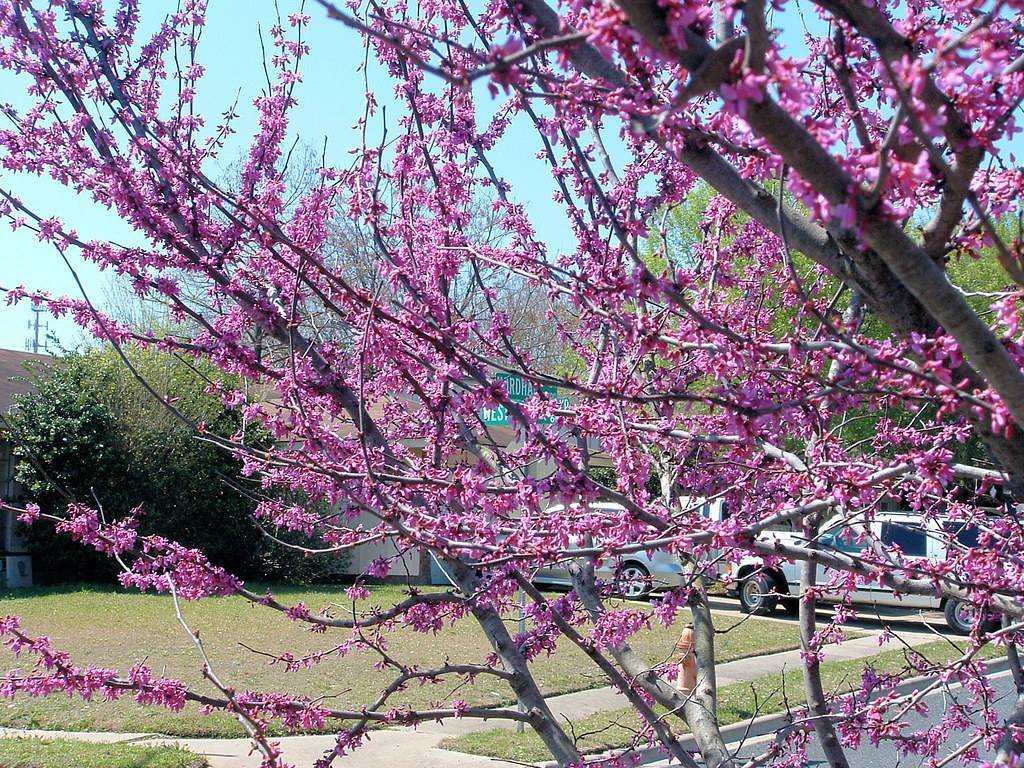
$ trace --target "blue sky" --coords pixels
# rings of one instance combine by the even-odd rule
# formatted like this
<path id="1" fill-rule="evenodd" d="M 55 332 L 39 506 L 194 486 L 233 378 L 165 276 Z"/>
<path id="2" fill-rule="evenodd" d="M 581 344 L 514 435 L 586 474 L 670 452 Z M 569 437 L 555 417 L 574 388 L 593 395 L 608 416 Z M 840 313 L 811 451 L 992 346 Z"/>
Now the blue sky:
<path id="1" fill-rule="evenodd" d="M 304 34 L 312 50 L 302 69 L 304 81 L 296 91 L 299 104 L 292 117 L 292 130 L 303 142 L 318 148 L 328 139 L 328 162 L 344 167 L 349 163 L 348 150 L 360 144 L 354 125 L 365 109 L 362 76 L 357 70 L 364 53 L 358 33 L 326 18 L 320 9 L 307 2 L 312 21 Z M 241 0 L 212 0 L 199 56 L 208 73 L 200 82 L 198 104 L 211 127 L 236 99 L 240 115 L 231 145 L 221 155 L 225 167 L 243 153 L 254 128 L 253 98 L 259 95 L 264 79 L 258 29 L 262 27 L 264 41 L 269 41 L 268 28 L 276 22 L 272 3 Z M 563 252 L 575 246 L 561 208 L 549 202 L 555 186 L 544 164 L 534 158 L 541 144 L 531 125 L 522 120 L 514 124 L 491 156 L 498 170 L 512 185 L 515 200 L 525 204 L 539 235 L 553 252 Z M 84 237 L 137 242 L 137 236 L 108 212 L 47 179 L 13 176 L 0 171 L 0 186 L 10 189 L 43 215 L 59 215 Z M 80 295 L 69 272 L 56 251 L 36 241 L 31 231 L 12 232 L 6 224 L 0 225 L 0 287 L 22 285 L 59 294 Z M 784 19 L 773 20 L 791 54 L 806 53 L 802 38 L 806 25 L 821 33 L 824 25 L 799 2 L 787 7 Z M 0 302 L 0 348 L 24 348 L 31 313 L 28 306 L 8 307 Z M 85 288 L 96 303 L 103 305 L 110 280 L 90 265 L 77 262 Z M 0 71 L 0 93 L 17 107 L 24 105 L 24 83 Z M 83 338 L 71 321 L 51 321 L 51 327 L 65 347 L 74 347 Z M 143 27 L 153 29 L 171 3 L 164 0 L 143 1 Z M 372 68 L 370 80 L 381 102 L 389 99 L 391 81 Z M 298 9 L 300 0 L 279 0 L 283 18 Z M 478 82 L 478 102 L 487 101 L 484 82 Z M 225 175 L 224 167 L 205 169 L 214 178 Z M 392 137 L 398 111 L 389 109 Z M 1012 144 L 1019 151 L 1024 142 L 1019 136 Z"/>
<path id="2" fill-rule="evenodd" d="M 307 3 L 312 21 L 305 34 L 312 50 L 302 69 L 303 82 L 296 91 L 299 105 L 292 117 L 292 130 L 302 141 L 319 148 L 328 137 L 328 161 L 343 167 L 348 164 L 348 150 L 359 145 L 359 137 L 353 127 L 364 110 L 363 81 L 357 70 L 364 52 L 358 35 Z M 238 98 L 239 119 L 232 145 L 221 154 L 222 166 L 227 166 L 244 152 L 254 127 L 253 98 L 259 95 L 264 79 L 258 29 L 262 26 L 264 40 L 269 45 L 268 29 L 275 21 L 272 4 L 229 0 L 212 0 L 198 59 L 208 69 L 199 86 L 199 103 L 210 126 L 216 124 L 222 112 Z M 524 125 L 514 127 L 498 149 L 499 172 L 511 182 L 521 203 L 541 202 L 530 207 L 535 227 L 553 249 L 562 250 L 572 247 L 569 230 L 550 198 L 554 188 L 551 177 L 534 157 L 541 144 L 535 133 Z M 126 242 L 138 241 L 129 228 L 98 206 L 47 179 L 0 173 L 0 183 L 44 215 L 57 214 L 86 238 L 108 238 Z M 0 228 L 0 287 L 22 285 L 59 294 L 80 295 L 72 277 L 57 253 L 26 230 L 12 232 L 5 222 Z M 10 307 L 0 303 L 0 348 L 22 349 L 29 334 L 27 326 L 32 314 L 27 305 Z M 89 264 L 75 263 L 89 296 L 102 305 L 111 280 Z M 16 106 L 24 106 L 24 83 L 0 72 L 0 92 Z M 83 338 L 71 321 L 49 321 L 62 344 L 72 348 Z M 142 3 L 144 26 L 157 24 L 167 4 L 156 0 Z M 388 80 L 371 69 L 371 82 L 382 97 L 390 93 Z M 299 7 L 299 2 L 280 1 L 283 18 Z M 224 167 L 207 169 L 214 178 L 224 173 Z M 389 123 L 397 119 L 396 111 L 389 110 Z"/>

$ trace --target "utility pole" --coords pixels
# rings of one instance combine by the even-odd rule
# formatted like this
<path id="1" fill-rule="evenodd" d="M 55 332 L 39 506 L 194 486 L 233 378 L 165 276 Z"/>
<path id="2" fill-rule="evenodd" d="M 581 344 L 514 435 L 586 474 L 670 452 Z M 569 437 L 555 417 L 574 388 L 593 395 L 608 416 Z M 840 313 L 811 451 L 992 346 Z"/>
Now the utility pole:
<path id="1" fill-rule="evenodd" d="M 44 308 L 32 306 L 31 310 L 34 316 L 29 322 L 28 329 L 34 334 L 26 340 L 25 346 L 26 350 L 38 354 L 41 352 L 49 352 L 46 336 L 44 335 L 41 341 L 40 334 L 41 330 L 45 333 L 49 331 L 49 324 L 41 321 L 42 313 L 46 311 Z"/>

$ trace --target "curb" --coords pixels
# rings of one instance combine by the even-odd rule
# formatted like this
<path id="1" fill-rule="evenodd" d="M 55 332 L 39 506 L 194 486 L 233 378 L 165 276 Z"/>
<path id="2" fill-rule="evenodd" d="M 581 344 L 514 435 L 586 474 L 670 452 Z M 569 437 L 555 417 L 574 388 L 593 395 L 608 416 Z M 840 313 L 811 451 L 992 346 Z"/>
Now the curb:
<path id="1" fill-rule="evenodd" d="M 780 731 L 792 724 L 791 712 L 782 711 L 765 715 L 754 719 L 737 722 L 720 728 L 720 732 L 726 745 L 755 738 Z M 664 747 L 655 746 L 633 751 L 612 751 L 584 756 L 586 765 L 596 764 L 617 758 L 630 757 L 634 765 L 646 765 L 660 761 L 667 760 L 671 757 Z M 933 681 L 937 678 L 933 675 L 908 678 L 885 692 L 904 696 L 914 692 L 923 684 Z M 988 662 L 986 678 L 1006 671 L 1010 667 L 1006 656 Z M 697 752 L 698 748 L 694 736 L 688 733 L 679 737 L 676 742 L 687 752 Z M 558 763 L 554 761 L 534 764 L 538 768 L 559 768 Z"/>

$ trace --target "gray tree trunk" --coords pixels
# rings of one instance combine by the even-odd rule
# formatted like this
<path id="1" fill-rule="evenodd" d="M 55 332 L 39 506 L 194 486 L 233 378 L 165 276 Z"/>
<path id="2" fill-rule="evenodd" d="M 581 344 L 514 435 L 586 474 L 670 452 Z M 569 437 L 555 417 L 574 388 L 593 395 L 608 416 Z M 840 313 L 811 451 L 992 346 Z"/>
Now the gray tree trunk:
<path id="1" fill-rule="evenodd" d="M 471 611 L 490 642 L 506 671 L 512 675 L 510 685 L 519 703 L 529 717 L 529 722 L 559 766 L 567 766 L 582 762 L 582 758 L 574 743 L 560 726 L 539 689 L 529 669 L 527 661 L 512 639 L 501 616 L 493 609 L 480 607 L 474 604 Z M 456 561 L 449 561 L 460 589 L 467 596 L 475 593 L 478 580 L 474 572 L 465 565 Z"/>
<path id="2" fill-rule="evenodd" d="M 812 724 L 823 751 L 832 768 L 850 768 L 835 730 L 821 679 L 820 665 L 815 656 L 809 660 L 804 658 L 803 673 L 809 713 L 812 718 Z M 805 654 L 813 652 L 812 643 L 816 628 L 816 599 L 813 592 L 817 582 L 817 563 L 812 561 L 806 561 L 801 564 L 799 611 L 799 621 L 801 648 Z M 804 527 L 804 534 L 812 548 L 817 549 L 817 539 L 819 524 L 818 515 L 807 520 Z"/>

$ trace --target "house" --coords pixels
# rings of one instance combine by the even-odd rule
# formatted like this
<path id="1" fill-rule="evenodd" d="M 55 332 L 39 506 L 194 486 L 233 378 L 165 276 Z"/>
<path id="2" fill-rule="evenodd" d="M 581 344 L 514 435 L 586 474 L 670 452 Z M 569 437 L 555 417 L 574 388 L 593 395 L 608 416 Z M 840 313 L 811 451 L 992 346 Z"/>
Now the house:
<path id="1" fill-rule="evenodd" d="M 342 573 L 353 578 L 363 576 L 376 560 L 385 559 L 391 562 L 391 572 L 388 580 L 403 582 L 446 584 L 450 583 L 440 563 L 427 552 L 419 549 L 401 549 L 394 538 L 384 537 L 351 548 L 347 552 L 341 569 Z M 499 453 L 509 450 L 516 444 L 516 429 L 512 426 L 506 409 L 502 406 L 481 411 L 481 424 L 486 427 L 486 433 L 480 437 L 478 448 Z M 535 387 L 521 378 L 506 374 L 497 374 L 496 378 L 504 381 L 510 398 L 516 402 L 524 402 L 534 395 Z M 373 529 L 379 522 L 376 516 L 368 512 L 361 512 L 346 521 L 351 528 Z M 589 439 L 591 467 L 610 467 L 610 460 L 595 440 Z M 338 436 L 351 435 L 356 429 L 351 420 L 340 418 L 331 426 Z M 264 392 L 264 405 L 279 412 L 293 410 L 278 400 L 271 390 Z M 526 470 L 534 477 L 544 477 L 554 471 L 551 463 L 535 462 Z M 551 387 L 543 387 L 544 392 L 565 408 L 570 402 L 569 396 Z M 403 441 L 406 448 L 418 453 L 424 449 L 424 440 L 407 439 Z M 372 403 L 367 410 L 371 418 L 379 419 L 383 413 L 380 403 Z M 465 452 L 448 457 L 450 462 L 473 461 L 472 454 Z M 418 408 L 418 403 L 414 399 L 402 397 L 411 411 Z"/>
<path id="2" fill-rule="evenodd" d="M 31 368 L 52 363 L 54 359 L 50 356 L 17 351 L 0 349 L 0 419 L 9 412 L 15 396 L 32 391 Z M 5 510 L 0 512 L 0 586 L 13 587 L 31 586 L 32 581 L 31 555 L 25 552 L 17 535 L 15 513 Z M 17 501 L 19 492 L 15 479 L 15 459 L 11 445 L 0 428 L 0 499 L 7 501 Z"/>
<path id="3" fill-rule="evenodd" d="M 33 391 L 32 374 L 41 372 L 56 359 L 48 356 L 0 349 L 0 499 L 18 503 L 22 495 L 14 480 L 16 463 L 11 444 L 3 435 L 3 416 L 9 412 L 17 395 Z M 417 550 L 401 551 L 396 540 L 385 538 L 371 541 L 350 550 L 342 563 L 341 572 L 353 578 L 365 574 L 377 559 L 386 558 L 393 562 L 391 579 L 404 581 L 448 583 L 437 562 L 428 553 Z M 16 587 L 30 585 L 32 578 L 32 559 L 17 536 L 16 512 L 0 510 L 0 586 Z M 482 412 L 481 421 L 487 428 L 486 436 L 479 445 L 486 450 L 501 452 L 507 450 L 515 443 L 516 434 L 503 407 Z M 273 390 L 257 388 L 253 394 L 268 410 L 280 412 L 292 410 L 277 400 Z M 506 376 L 511 397 L 521 402 L 533 394 L 533 386 Z M 346 522 L 350 526 L 371 529 L 379 522 L 373 515 L 363 513 Z M 355 427 L 350 420 L 339 419 L 333 428 L 339 436 L 351 433 Z M 591 461 L 596 466 L 607 466 L 608 459 L 593 442 Z M 535 464 L 530 467 L 531 473 L 542 477 L 551 471 L 551 466 Z M 423 440 L 406 439 L 405 446 L 415 452 L 423 451 Z M 375 403 L 369 409 L 372 418 L 381 418 L 381 404 Z M 450 457 L 452 461 L 472 460 L 465 453 Z M 409 409 L 417 408 L 416 402 L 409 399 Z M 290 440 L 284 439 L 281 446 L 287 449 Z"/>

